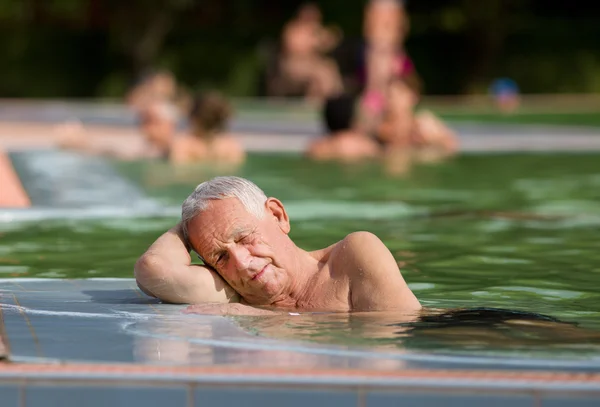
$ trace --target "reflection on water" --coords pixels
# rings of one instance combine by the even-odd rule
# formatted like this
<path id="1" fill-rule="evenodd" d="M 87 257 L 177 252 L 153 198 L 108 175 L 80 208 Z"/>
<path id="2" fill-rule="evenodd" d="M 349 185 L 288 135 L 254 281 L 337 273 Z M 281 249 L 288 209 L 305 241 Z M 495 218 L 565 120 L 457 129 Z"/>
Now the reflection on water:
<path id="1" fill-rule="evenodd" d="M 558 349 L 578 349 L 584 354 L 600 351 L 600 332 L 580 327 L 575 323 L 563 321 L 553 317 L 536 313 L 490 308 L 474 308 L 472 309 L 460 309 L 432 312 L 422 316 L 415 322 L 394 324 L 398 329 L 395 334 L 411 339 L 411 343 L 406 345 L 414 348 L 432 350 L 453 347 L 471 351 L 478 350 L 489 351 L 510 349 L 512 351 L 533 351 L 554 352 Z"/>
<path id="2" fill-rule="evenodd" d="M 453 361 L 462 364 L 511 364 L 520 363 L 521 367 L 531 366 L 533 362 L 581 364 L 594 369 L 600 369 L 600 333 L 545 315 L 508 310 L 484 308 L 473 309 L 429 310 L 419 315 L 400 315 L 393 313 L 329 313 L 251 317 L 236 317 L 236 322 L 245 332 L 239 330 L 222 317 L 199 316 L 195 315 L 160 317 L 132 322 L 125 327 L 126 333 L 133 336 L 135 360 L 142 363 L 203 366 L 226 365 L 261 367 L 329 368 L 400 369 L 429 360 L 439 364 L 439 356 L 459 356 Z M 498 356 L 511 358 L 498 361 Z"/>
<path id="3" fill-rule="evenodd" d="M 306 314 L 299 317 L 282 319 L 270 317 L 250 318 L 236 318 L 240 326 L 259 335 L 288 340 L 305 340 L 322 344 L 366 347 L 374 351 L 423 352 L 428 353 L 482 355 L 506 355 L 508 350 L 512 355 L 558 359 L 566 358 L 588 359 L 592 357 L 600 364 L 600 331 L 579 326 L 579 324 L 536 313 L 496 308 L 470 308 L 466 309 L 429 309 L 417 316 L 398 315 L 393 313 L 327 314 Z"/>
<path id="4" fill-rule="evenodd" d="M 344 166 L 331 163 L 310 163 L 297 156 L 252 156 L 236 174 L 250 178 L 272 195 L 290 203 L 292 237 L 299 246 L 310 250 L 324 247 L 357 230 L 368 230 L 380 236 L 395 256 L 413 290 L 425 306 L 435 308 L 464 308 L 493 307 L 539 313 L 578 324 L 576 328 L 566 325 L 552 325 L 544 328 L 502 323 L 483 326 L 425 327 L 394 326 L 398 320 L 379 321 L 359 316 L 346 317 L 317 315 L 289 318 L 283 323 L 259 319 L 243 326 L 264 335 L 336 343 L 349 343 L 391 348 L 412 341 L 410 346 L 460 350 L 482 350 L 487 346 L 505 349 L 502 345 L 510 343 L 512 352 L 560 350 L 562 356 L 592 349 L 597 356 L 595 337 L 577 337 L 581 344 L 567 341 L 573 330 L 600 330 L 600 243 L 597 230 L 600 225 L 600 154 L 562 155 L 467 155 L 441 165 L 416 167 L 408 177 L 392 177 L 374 163 Z M 171 216 L 151 216 L 132 219 L 42 219 L 35 222 L 0 222 L 0 277 L 131 277 L 134 261 L 160 234 L 177 220 Z M 156 162 L 114 164 L 123 175 L 143 188 L 150 197 L 171 207 L 178 206 L 196 184 L 216 175 L 215 169 L 197 166 L 174 169 Z"/>
<path id="5" fill-rule="evenodd" d="M 315 346 L 303 343 L 296 338 L 286 341 L 275 341 L 263 338 L 259 341 L 252 335 L 241 332 L 238 328 L 222 317 L 188 316 L 179 318 L 154 318 L 150 320 L 135 322 L 126 327 L 125 331 L 134 337 L 133 349 L 135 360 L 141 363 L 202 366 L 231 365 L 256 368 L 261 367 L 326 368 L 349 368 L 390 370 L 405 368 L 405 362 L 401 357 L 404 352 L 398 348 L 394 353 L 383 354 L 354 348 L 346 345 L 331 347 Z M 285 320 L 278 317 L 271 317 L 271 323 L 276 320 L 281 324 Z"/>

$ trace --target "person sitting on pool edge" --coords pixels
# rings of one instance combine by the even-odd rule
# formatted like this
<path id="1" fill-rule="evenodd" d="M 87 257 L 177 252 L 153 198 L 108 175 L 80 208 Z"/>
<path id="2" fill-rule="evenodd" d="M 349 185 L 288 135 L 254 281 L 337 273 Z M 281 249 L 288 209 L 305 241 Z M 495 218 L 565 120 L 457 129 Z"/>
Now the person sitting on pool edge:
<path id="1" fill-rule="evenodd" d="M 309 146 L 306 154 L 311 158 L 319 160 L 328 160 L 337 159 L 350 161 L 365 158 L 370 158 L 377 157 L 380 153 L 378 144 L 372 139 L 358 131 L 355 127 L 355 99 L 351 96 L 346 94 L 342 94 L 328 98 L 325 103 L 323 109 L 323 120 L 328 132 L 326 136 L 312 142 Z"/>
<path id="2" fill-rule="evenodd" d="M 404 280 L 392 254 L 378 237 L 368 232 L 355 232 L 326 248 L 309 252 L 297 247 L 289 237 L 290 221 L 282 202 L 275 198 L 266 196 L 263 191 L 250 181 L 238 177 L 229 176 L 215 178 L 199 185 L 183 203 L 180 223 L 159 237 L 136 262 L 134 271 L 137 284 L 144 293 L 170 303 L 200 304 L 190 308 L 192 312 L 221 314 L 256 315 L 274 312 L 261 308 L 271 308 L 287 310 L 346 312 L 351 311 L 396 311 L 407 314 L 415 314 L 421 309 L 421 305 Z M 203 261 L 204 265 L 191 264 L 190 250 L 195 251 Z"/>

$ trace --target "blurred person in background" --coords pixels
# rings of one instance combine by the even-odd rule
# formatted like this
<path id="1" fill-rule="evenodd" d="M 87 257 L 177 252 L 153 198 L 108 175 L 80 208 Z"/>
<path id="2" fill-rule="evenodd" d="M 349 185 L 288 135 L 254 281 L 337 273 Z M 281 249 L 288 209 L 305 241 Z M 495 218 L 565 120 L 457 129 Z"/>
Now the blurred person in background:
<path id="1" fill-rule="evenodd" d="M 382 119 L 376 130 L 376 139 L 388 150 L 398 150 L 409 151 L 419 161 L 430 161 L 435 158 L 442 158 L 456 152 L 458 145 L 456 134 L 431 112 L 426 110 L 415 111 L 417 101 L 414 93 L 406 82 L 397 78 L 390 83 L 386 98 Z"/>
<path id="2" fill-rule="evenodd" d="M 339 41 L 340 34 L 323 26 L 321 11 L 315 3 L 305 3 L 299 10 L 295 18 L 288 22 L 283 29 L 281 44 L 281 53 L 278 58 L 275 69 L 267 80 L 269 96 L 281 96 L 304 97 L 308 100 L 320 103 L 327 97 L 341 91 L 343 87 L 342 80 L 337 64 L 333 59 L 326 56 L 327 52 L 336 46 Z"/>
<path id="3" fill-rule="evenodd" d="M 232 113 L 232 109 L 230 104 L 223 95 L 215 91 L 199 92 L 193 100 L 189 115 L 190 132 L 179 138 L 173 143 L 170 153 L 170 160 L 174 163 L 185 163 L 207 161 L 229 164 L 241 164 L 245 159 L 245 152 L 241 143 L 225 132 Z"/>
<path id="4" fill-rule="evenodd" d="M 520 105 L 520 93 L 519 88 L 516 82 L 510 78 L 502 77 L 494 80 L 490 86 L 489 91 L 498 109 L 503 113 L 513 113 Z"/>
<path id="5" fill-rule="evenodd" d="M 69 123 L 58 128 L 57 144 L 63 148 L 90 154 L 109 156 L 122 159 L 162 158 L 174 164 L 181 164 L 208 161 L 212 163 L 239 164 L 245 160 L 245 153 L 240 143 L 224 131 L 231 114 L 231 107 L 225 98 L 216 92 L 198 93 L 194 101 L 189 117 L 190 130 L 187 134 L 177 135 L 177 127 L 180 116 L 177 107 L 169 101 L 162 99 L 146 101 L 140 108 L 138 116 L 139 129 L 142 136 L 142 143 L 130 144 L 121 141 L 117 143 L 108 143 L 99 137 L 90 137 L 80 123 Z"/>
<path id="6" fill-rule="evenodd" d="M 355 106 L 356 102 L 355 98 L 347 94 L 343 94 L 326 99 L 323 109 L 323 120 L 327 131 L 327 135 L 312 142 L 309 146 L 306 154 L 311 158 L 319 160 L 346 160 L 351 161 L 360 159 L 377 157 L 380 152 L 380 148 L 376 142 L 356 128 L 355 113 Z"/>
<path id="7" fill-rule="evenodd" d="M 388 92 L 390 83 L 397 78 L 403 79 L 418 100 L 421 89 L 421 80 L 412 61 L 404 49 L 404 42 L 409 30 L 409 23 L 403 2 L 396 0 L 370 0 L 366 5 L 363 24 L 364 42 L 359 65 L 359 76 L 362 86 L 361 109 L 362 121 L 367 131 L 372 131 L 380 120 L 386 105 L 386 96 Z"/>
<path id="8" fill-rule="evenodd" d="M 179 112 L 175 105 L 165 99 L 157 99 L 146 103 L 142 109 L 139 116 L 139 123 L 141 132 L 146 142 L 147 150 L 143 157 L 156 157 L 165 158 L 169 157 L 172 145 L 176 137 L 179 116 Z"/>
<path id="9" fill-rule="evenodd" d="M 80 122 L 70 122 L 56 127 L 56 142 L 59 147 L 89 154 L 109 156 L 121 159 L 164 158 L 169 158 L 171 147 L 176 137 L 179 114 L 178 109 L 171 103 L 165 100 L 152 100 L 144 103 L 140 108 L 138 116 L 138 127 L 142 137 L 142 143 L 129 143 L 122 140 L 115 142 L 103 134 L 91 135 L 91 130 L 87 131 Z"/>
<path id="10" fill-rule="evenodd" d="M 155 101 L 167 101 L 175 105 L 184 111 L 189 108 L 189 99 L 186 92 L 181 88 L 172 72 L 165 70 L 151 71 L 143 75 L 140 79 L 130 90 L 126 96 L 126 104 L 136 112 L 141 112 L 146 105 Z"/>
<path id="11" fill-rule="evenodd" d="M 406 163 L 415 158 L 430 161 L 456 152 L 457 142 L 454 133 L 430 111 L 415 112 L 420 97 L 422 82 L 410 58 L 404 50 L 404 42 L 409 29 L 409 21 L 402 1 L 392 0 L 370 0 L 365 9 L 364 26 L 365 44 L 361 74 L 364 79 L 364 87 L 361 100 L 361 124 L 365 132 L 371 134 L 388 151 L 393 150 L 391 156 L 400 159 L 403 163 L 402 168 L 406 168 Z"/>

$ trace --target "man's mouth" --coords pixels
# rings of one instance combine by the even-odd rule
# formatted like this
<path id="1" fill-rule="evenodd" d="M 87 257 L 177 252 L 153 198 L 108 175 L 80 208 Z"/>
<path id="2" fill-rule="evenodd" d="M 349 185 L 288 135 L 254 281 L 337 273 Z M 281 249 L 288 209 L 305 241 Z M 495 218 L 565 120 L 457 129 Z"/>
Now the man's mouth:
<path id="1" fill-rule="evenodd" d="M 251 280 L 255 280 L 264 273 L 266 269 L 268 266 L 268 264 L 267 264 L 257 273 L 251 278 Z"/>

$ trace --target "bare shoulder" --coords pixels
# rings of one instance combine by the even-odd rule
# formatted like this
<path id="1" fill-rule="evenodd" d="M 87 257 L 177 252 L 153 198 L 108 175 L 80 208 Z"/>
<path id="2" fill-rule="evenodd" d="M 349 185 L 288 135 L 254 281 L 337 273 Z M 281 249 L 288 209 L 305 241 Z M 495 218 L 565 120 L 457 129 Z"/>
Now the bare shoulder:
<path id="1" fill-rule="evenodd" d="M 345 273 L 348 277 L 350 285 L 351 310 L 356 311 L 376 311 L 393 310 L 414 311 L 420 309 L 420 304 L 403 279 L 397 263 L 390 251 L 379 237 L 369 232 L 362 231 L 349 234 L 340 242 L 338 250 L 332 263 L 339 273 Z"/>
<path id="2" fill-rule="evenodd" d="M 380 238 L 371 232 L 363 231 L 358 231 L 349 234 L 337 244 L 331 255 L 331 262 L 334 267 L 342 270 L 351 277 L 356 274 L 364 275 L 373 271 L 381 270 L 381 265 L 385 264 L 387 268 L 396 266 L 395 271 L 397 271 L 397 265 L 392 255 Z"/>
<path id="3" fill-rule="evenodd" d="M 187 134 L 176 138 L 171 145 L 170 158 L 172 162 L 179 163 L 184 163 L 204 159 L 207 155 L 207 150 L 205 142 L 191 135 Z"/>
<path id="4" fill-rule="evenodd" d="M 349 234 L 342 240 L 350 244 L 375 243 L 377 242 L 382 243 L 378 236 L 371 232 L 365 231 L 356 231 L 358 232 L 353 232 Z"/>
<path id="5" fill-rule="evenodd" d="M 340 243 L 346 252 L 347 251 L 346 255 L 351 254 L 362 256 L 368 256 L 372 250 L 383 250 L 387 251 L 387 248 L 378 236 L 368 231 L 359 231 L 348 234 Z"/>

